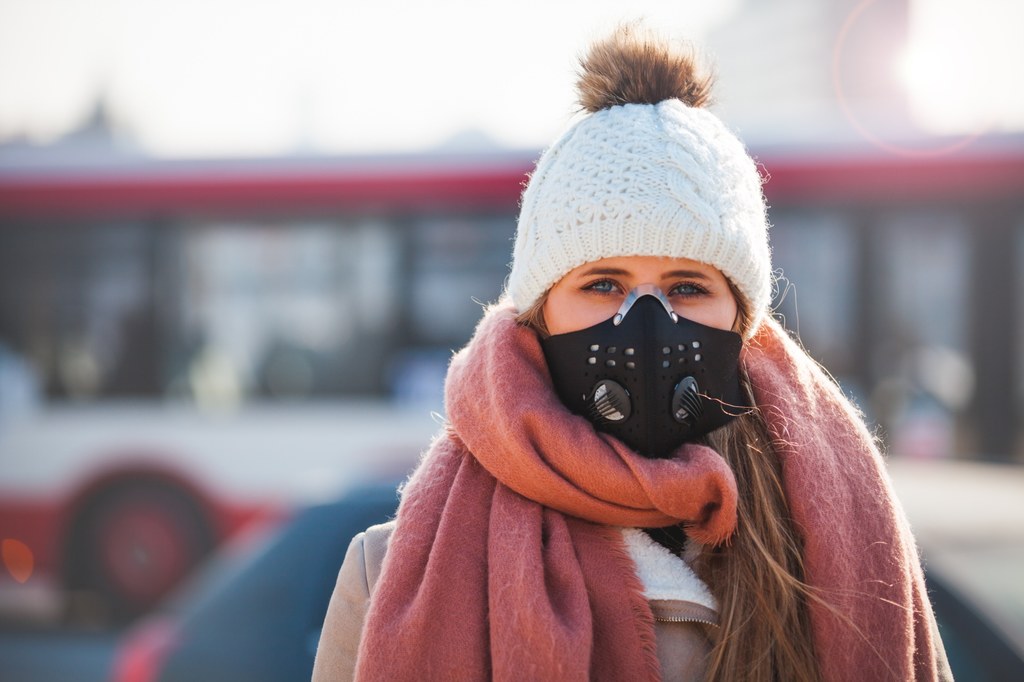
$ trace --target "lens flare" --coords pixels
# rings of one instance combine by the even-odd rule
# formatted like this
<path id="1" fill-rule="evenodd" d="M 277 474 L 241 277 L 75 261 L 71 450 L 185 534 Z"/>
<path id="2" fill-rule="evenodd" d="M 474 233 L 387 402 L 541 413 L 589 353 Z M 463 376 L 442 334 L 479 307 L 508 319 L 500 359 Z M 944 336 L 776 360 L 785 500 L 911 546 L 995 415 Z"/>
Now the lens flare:
<path id="1" fill-rule="evenodd" d="M 868 8 L 875 4 L 876 0 L 864 0 L 851 11 L 843 23 L 838 34 L 833 48 L 832 63 L 832 83 L 836 99 L 844 115 L 856 131 L 867 141 L 878 148 L 897 156 L 917 158 L 927 158 L 947 155 L 963 149 L 985 133 L 990 126 L 981 126 L 971 133 L 937 146 L 920 148 L 903 145 L 885 140 L 879 134 L 864 123 L 851 106 L 843 84 L 842 69 L 846 41 L 851 31 Z M 902 54 L 898 63 L 893 65 L 893 69 L 898 72 L 906 85 L 908 79 L 918 82 L 931 77 L 935 65 L 925 65 L 919 51 L 907 50 Z"/>

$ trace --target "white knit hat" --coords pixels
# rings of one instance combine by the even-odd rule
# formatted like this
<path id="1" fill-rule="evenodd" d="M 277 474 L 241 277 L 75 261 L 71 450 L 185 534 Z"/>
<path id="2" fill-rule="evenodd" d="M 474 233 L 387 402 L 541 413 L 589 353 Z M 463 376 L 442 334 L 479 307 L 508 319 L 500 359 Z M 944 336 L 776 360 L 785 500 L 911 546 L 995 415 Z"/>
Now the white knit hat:
<path id="1" fill-rule="evenodd" d="M 524 193 L 507 290 L 517 310 L 524 311 L 571 269 L 602 258 L 633 255 L 683 257 L 713 265 L 729 278 L 746 299 L 751 318 L 749 334 L 756 329 L 770 305 L 771 269 L 766 217 L 760 176 L 741 142 L 709 110 L 688 106 L 676 98 L 653 104 L 626 104 L 596 111 L 572 126 L 542 155 Z"/>

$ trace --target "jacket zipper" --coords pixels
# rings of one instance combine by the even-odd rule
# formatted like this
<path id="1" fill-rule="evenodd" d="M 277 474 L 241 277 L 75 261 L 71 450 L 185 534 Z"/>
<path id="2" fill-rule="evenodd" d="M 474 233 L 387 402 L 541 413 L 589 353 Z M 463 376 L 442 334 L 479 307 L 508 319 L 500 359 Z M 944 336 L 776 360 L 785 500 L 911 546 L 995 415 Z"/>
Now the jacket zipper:
<path id="1" fill-rule="evenodd" d="M 654 620 L 663 622 L 686 623 L 686 622 L 693 623 L 698 623 L 718 627 L 718 624 L 708 620 L 694 617 L 677 617 L 655 616 Z"/>

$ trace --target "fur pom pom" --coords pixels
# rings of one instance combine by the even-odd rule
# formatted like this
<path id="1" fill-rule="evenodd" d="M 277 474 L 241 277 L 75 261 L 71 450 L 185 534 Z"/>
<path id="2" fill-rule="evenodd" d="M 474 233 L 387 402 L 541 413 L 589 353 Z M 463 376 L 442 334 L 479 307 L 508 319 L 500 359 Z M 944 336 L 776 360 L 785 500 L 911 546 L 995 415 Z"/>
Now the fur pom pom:
<path id="1" fill-rule="evenodd" d="M 674 44 L 637 25 L 623 25 L 610 36 L 593 44 L 586 55 L 581 59 L 577 88 L 580 106 L 585 111 L 591 113 L 610 107 L 629 103 L 656 104 L 667 99 L 677 98 L 693 108 L 709 105 L 713 78 L 703 68 L 694 49 L 687 45 Z"/>

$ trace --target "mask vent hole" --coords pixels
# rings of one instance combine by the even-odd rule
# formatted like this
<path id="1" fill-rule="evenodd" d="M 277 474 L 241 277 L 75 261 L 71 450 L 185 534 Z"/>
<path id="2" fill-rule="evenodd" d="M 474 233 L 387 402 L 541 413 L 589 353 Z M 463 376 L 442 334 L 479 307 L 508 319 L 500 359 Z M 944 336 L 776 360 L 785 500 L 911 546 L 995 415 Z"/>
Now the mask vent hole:
<path id="1" fill-rule="evenodd" d="M 692 343 L 692 347 L 695 349 L 697 349 L 701 348 L 701 343 L 698 341 L 693 341 Z"/>
<path id="2" fill-rule="evenodd" d="M 591 357 L 587 359 L 587 363 L 591 365 L 595 365 L 597 361 L 597 357 Z"/>

